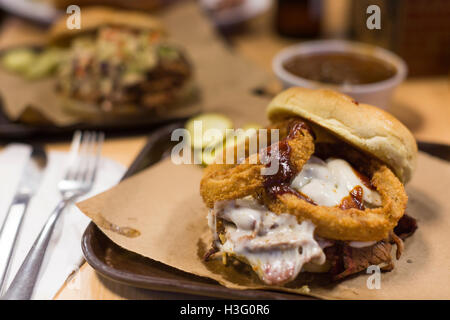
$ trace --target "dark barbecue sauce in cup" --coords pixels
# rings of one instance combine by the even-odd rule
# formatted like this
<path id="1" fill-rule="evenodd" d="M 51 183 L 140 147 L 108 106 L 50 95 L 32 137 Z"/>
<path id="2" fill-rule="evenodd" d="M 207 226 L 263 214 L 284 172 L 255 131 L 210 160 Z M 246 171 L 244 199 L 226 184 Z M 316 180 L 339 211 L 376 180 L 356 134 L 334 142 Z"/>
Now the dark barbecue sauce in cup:
<path id="1" fill-rule="evenodd" d="M 394 76 L 397 71 L 394 66 L 373 56 L 353 53 L 328 52 L 328 53 L 302 54 L 292 57 L 285 62 L 283 66 L 288 72 L 299 77 L 328 84 L 341 85 L 358 85 L 378 82 L 386 80 Z"/>

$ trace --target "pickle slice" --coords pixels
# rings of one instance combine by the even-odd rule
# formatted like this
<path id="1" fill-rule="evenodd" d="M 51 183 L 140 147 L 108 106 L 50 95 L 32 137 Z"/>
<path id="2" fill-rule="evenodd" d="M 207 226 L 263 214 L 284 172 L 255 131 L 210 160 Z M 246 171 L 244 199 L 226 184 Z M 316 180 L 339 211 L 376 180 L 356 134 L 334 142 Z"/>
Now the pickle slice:
<path id="1" fill-rule="evenodd" d="M 13 49 L 8 51 L 2 56 L 1 61 L 3 67 L 10 71 L 21 73 L 25 72 L 34 62 L 37 56 L 35 52 L 31 49 Z"/>
<path id="2" fill-rule="evenodd" d="M 188 130 L 191 137 L 191 145 L 193 148 L 200 149 L 223 142 L 226 134 L 226 129 L 231 129 L 233 126 L 232 120 L 224 115 L 215 113 L 206 113 L 192 118 L 187 122 L 185 128 Z M 196 131 L 195 124 L 201 124 L 201 131 L 199 126 Z M 209 130 L 211 129 L 217 129 L 215 130 Z"/>
<path id="3" fill-rule="evenodd" d="M 247 131 L 249 129 L 257 129 L 255 130 L 263 128 L 260 124 L 256 123 L 248 123 L 246 124 L 245 124 L 242 128 Z"/>
<path id="4" fill-rule="evenodd" d="M 196 153 L 194 151 L 194 157 L 198 158 L 197 159 L 197 163 L 201 162 L 201 165 L 205 167 L 213 163 L 214 163 L 216 157 L 215 152 L 215 150 L 211 150 L 211 152 L 204 150 L 203 151 Z M 201 156 L 201 159 L 198 159 L 199 156 Z M 218 150 L 220 147 L 217 149 Z"/>
<path id="5" fill-rule="evenodd" d="M 51 48 L 44 51 L 38 55 L 33 64 L 28 67 L 25 73 L 26 77 L 30 79 L 37 79 L 45 77 L 51 75 L 56 69 L 62 59 L 63 53 L 61 50 L 55 48 Z"/>
<path id="6" fill-rule="evenodd" d="M 209 146 L 205 147 L 202 154 L 202 165 L 206 166 L 211 164 L 217 159 L 217 155 L 221 155 L 226 156 L 229 151 L 233 152 L 237 151 L 234 147 L 245 144 L 247 138 L 250 138 L 255 132 L 256 128 L 257 129 L 262 127 L 258 125 L 253 124 L 250 126 L 247 125 L 242 128 L 242 130 L 236 131 L 234 137 L 230 136 L 226 137 L 222 143 L 211 147 L 214 147 L 209 150 Z M 226 158 L 222 159 L 222 163 L 226 163 Z M 223 149 L 227 150 L 227 153 L 224 154 Z M 255 130 L 250 130 L 254 128 Z"/>

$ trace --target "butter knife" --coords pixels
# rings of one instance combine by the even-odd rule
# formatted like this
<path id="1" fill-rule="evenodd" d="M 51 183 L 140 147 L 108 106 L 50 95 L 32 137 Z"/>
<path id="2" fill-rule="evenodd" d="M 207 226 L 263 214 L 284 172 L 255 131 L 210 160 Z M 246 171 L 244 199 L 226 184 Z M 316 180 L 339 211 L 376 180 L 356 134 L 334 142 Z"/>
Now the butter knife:
<path id="1" fill-rule="evenodd" d="M 30 200 L 38 190 L 47 161 L 46 154 L 42 147 L 38 146 L 33 146 L 31 155 L 22 173 L 17 190 L 0 231 L 0 297 L 6 288 L 8 273 L 14 252 L 15 246 L 26 211 Z"/>

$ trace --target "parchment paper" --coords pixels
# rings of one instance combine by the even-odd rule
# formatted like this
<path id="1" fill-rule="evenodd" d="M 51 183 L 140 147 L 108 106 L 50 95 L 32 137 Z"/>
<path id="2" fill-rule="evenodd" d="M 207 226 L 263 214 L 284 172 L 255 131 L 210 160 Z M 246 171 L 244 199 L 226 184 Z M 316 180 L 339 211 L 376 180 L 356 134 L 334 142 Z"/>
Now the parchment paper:
<path id="1" fill-rule="evenodd" d="M 272 77 L 231 52 L 216 33 L 212 25 L 194 1 L 183 2 L 175 4 L 158 14 L 168 31 L 170 41 L 183 47 L 194 66 L 195 80 L 201 92 L 201 98 L 197 105 L 189 107 L 195 110 L 203 109 L 210 111 L 216 111 L 231 115 L 238 126 L 242 125 L 244 120 L 256 122 L 265 122 L 264 110 L 267 103 L 267 98 L 262 98 L 252 94 L 252 90 L 271 81 Z M 28 81 L 16 75 L 7 72 L 0 68 L 0 96 L 2 100 L 4 110 L 9 119 L 35 123 L 51 123 L 58 126 L 65 126 L 82 122 L 87 120 L 75 114 L 64 112 L 61 108 L 61 101 L 54 91 L 54 80 L 50 79 L 39 81 Z M 192 114 L 192 110 L 185 110 L 179 108 L 175 110 L 169 110 L 157 116 L 168 118 Z"/>
<path id="2" fill-rule="evenodd" d="M 113 241 L 124 248 L 189 273 L 214 279 L 223 285 L 232 288 L 240 289 L 264 287 L 254 275 L 246 270 L 236 270 L 233 266 L 225 267 L 219 262 L 203 262 L 201 258 L 210 242 L 206 219 L 207 209 L 203 204 L 199 192 L 199 184 L 203 169 L 193 165 L 175 165 L 168 159 L 126 180 L 110 190 L 95 197 L 78 204 L 80 209 L 97 223 L 105 234 Z M 392 272 L 381 273 L 381 289 L 368 289 L 366 283 L 369 275 L 362 274 L 334 285 L 325 284 L 319 280 L 303 276 L 285 288 L 276 289 L 312 295 L 317 297 L 333 299 L 450 299 L 450 251 L 448 247 L 450 240 L 450 205 L 449 201 L 450 179 L 450 164 L 420 152 L 418 160 L 418 168 L 412 181 L 407 187 L 409 198 L 407 213 L 417 219 L 419 227 L 415 234 L 405 241 L 405 251 Z M 124 227 L 135 229 L 141 233 L 138 237 L 131 238 L 103 228 L 105 221 Z"/>

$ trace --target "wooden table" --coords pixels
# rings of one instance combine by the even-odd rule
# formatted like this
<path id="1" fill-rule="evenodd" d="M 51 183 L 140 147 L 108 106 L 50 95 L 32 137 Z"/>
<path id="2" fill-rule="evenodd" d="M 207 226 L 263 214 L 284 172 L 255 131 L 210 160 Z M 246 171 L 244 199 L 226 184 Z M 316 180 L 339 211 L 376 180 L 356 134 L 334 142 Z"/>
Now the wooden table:
<path id="1" fill-rule="evenodd" d="M 390 111 L 406 125 L 411 129 L 417 139 L 450 144 L 450 105 L 449 78 L 440 78 L 416 79 L 406 81 L 397 89 L 392 106 Z M 107 279 L 95 272 L 88 264 L 84 263 L 76 273 L 69 278 L 56 295 L 54 299 L 188 299 L 194 297 L 189 295 L 150 291 L 123 285 Z M 271 31 L 271 18 L 269 13 L 252 21 L 244 33 L 230 37 L 230 39 L 236 52 L 246 57 L 250 63 L 254 63 L 270 72 L 271 59 L 278 50 L 294 42 L 292 40 L 282 39 Z M 104 146 L 103 155 L 128 166 L 145 143 L 146 136 L 107 139 Z M 3 30 L 0 36 L 0 47 L 13 43 L 19 43 L 17 34 L 42 37 L 42 33 L 20 21 L 14 19 L 7 22 L 9 27 Z M 69 147 L 67 143 L 47 144 L 47 150 L 68 151 Z"/>

